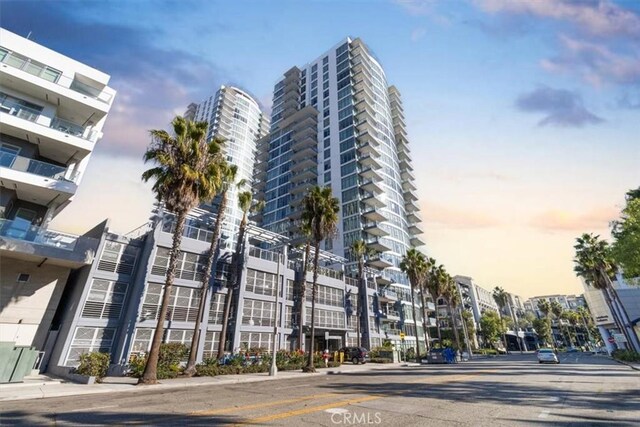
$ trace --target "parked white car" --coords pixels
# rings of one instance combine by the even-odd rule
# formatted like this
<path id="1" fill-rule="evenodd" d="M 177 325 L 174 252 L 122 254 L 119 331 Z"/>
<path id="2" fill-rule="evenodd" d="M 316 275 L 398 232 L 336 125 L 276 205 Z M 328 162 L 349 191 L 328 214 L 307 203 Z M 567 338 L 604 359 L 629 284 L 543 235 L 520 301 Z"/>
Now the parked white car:
<path id="1" fill-rule="evenodd" d="M 560 363 L 558 358 L 554 351 L 551 349 L 546 349 L 542 348 L 544 349 L 539 349 L 537 352 L 537 358 L 539 363 L 553 363 L 558 364 Z"/>

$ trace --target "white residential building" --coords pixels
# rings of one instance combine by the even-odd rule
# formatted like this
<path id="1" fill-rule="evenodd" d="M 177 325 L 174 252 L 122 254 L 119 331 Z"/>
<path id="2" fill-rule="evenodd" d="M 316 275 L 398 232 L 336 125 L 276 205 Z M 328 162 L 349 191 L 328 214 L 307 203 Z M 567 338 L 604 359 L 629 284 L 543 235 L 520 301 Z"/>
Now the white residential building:
<path id="1" fill-rule="evenodd" d="M 222 234 L 229 237 L 228 242 L 234 242 L 242 217 L 242 213 L 238 206 L 238 196 L 239 192 L 251 190 L 254 182 L 254 170 L 256 158 L 256 142 L 267 134 L 269 127 L 269 120 L 267 116 L 261 109 L 257 101 L 244 91 L 236 87 L 222 85 L 216 93 L 198 104 L 189 104 L 185 117 L 209 123 L 208 138 L 216 136 L 224 139 L 223 149 L 229 163 L 236 165 L 238 169 L 236 182 L 245 181 L 245 187 L 239 188 L 232 186 L 229 191 L 224 224 Z"/>
<path id="2" fill-rule="evenodd" d="M 0 353 L 17 351 L 26 346 L 28 357 L 34 357 L 44 349 L 52 318 L 71 269 L 90 264 L 98 242 L 90 232 L 82 237 L 55 232 L 47 228 L 50 221 L 73 200 L 94 147 L 102 135 L 102 129 L 116 92 L 108 86 L 109 76 L 97 70 L 8 31 L 0 28 L 0 185 Z M 0 378 L 0 382 L 17 380 L 23 368 L 18 367 L 11 378 Z"/>

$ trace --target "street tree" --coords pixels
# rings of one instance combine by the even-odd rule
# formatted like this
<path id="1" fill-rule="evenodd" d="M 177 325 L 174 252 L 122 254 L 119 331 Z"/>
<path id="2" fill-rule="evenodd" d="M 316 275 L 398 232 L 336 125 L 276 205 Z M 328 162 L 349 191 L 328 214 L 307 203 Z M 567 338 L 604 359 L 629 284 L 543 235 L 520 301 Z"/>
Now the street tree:
<path id="1" fill-rule="evenodd" d="M 420 342 L 419 335 L 417 331 L 418 321 L 415 300 L 415 291 L 419 288 L 422 281 L 423 283 L 428 272 L 428 265 L 424 256 L 421 252 L 414 248 L 410 248 L 404 255 L 400 264 L 400 269 L 409 277 L 411 295 L 412 311 L 414 323 L 416 330 L 416 342 L 417 346 L 416 357 L 416 361 L 419 362 L 420 358 Z"/>
<path id="2" fill-rule="evenodd" d="M 252 191 L 243 191 L 238 194 L 238 206 L 243 214 L 239 227 L 238 235 L 232 260 L 231 267 L 231 273 L 227 285 L 227 294 L 225 298 L 225 303 L 217 355 L 218 359 L 222 358 L 226 347 L 228 326 L 232 302 L 234 298 L 235 289 L 239 289 L 243 262 L 245 250 L 246 232 L 248 224 L 248 214 L 254 212 L 261 211 L 264 207 L 264 201 L 254 201 Z"/>
<path id="3" fill-rule="evenodd" d="M 178 116 L 172 120 L 172 134 L 164 130 L 150 130 L 152 141 L 144 155 L 144 161 L 154 163 L 153 167 L 142 173 L 142 181 L 154 181 L 152 188 L 158 201 L 163 204 L 164 208 L 175 215 L 172 243 L 160 308 L 150 350 L 148 354 L 145 369 L 138 384 L 156 384 L 159 353 L 164 333 L 164 327 L 172 288 L 176 272 L 181 243 L 188 212 L 199 204 L 201 200 L 209 200 L 219 189 L 220 140 L 207 141 L 206 136 L 208 123 L 204 122 L 193 122 Z"/>
<path id="4" fill-rule="evenodd" d="M 612 223 L 612 235 L 614 239 L 612 246 L 612 256 L 616 263 L 621 267 L 624 277 L 634 284 L 640 285 L 640 243 L 640 188 L 627 192 L 627 199 L 625 208 L 621 211 L 621 218 Z"/>
<path id="5" fill-rule="evenodd" d="M 191 343 L 189 356 L 186 368 L 184 372 L 185 376 L 191 376 L 195 374 L 195 370 L 197 349 L 200 338 L 200 329 L 201 323 L 206 307 L 206 303 L 213 266 L 216 259 L 219 246 L 220 235 L 228 201 L 228 191 L 235 183 L 238 169 L 236 165 L 230 164 L 225 161 L 221 161 L 217 166 L 218 175 L 220 190 L 220 199 L 209 249 L 207 252 L 205 264 L 203 269 L 199 293 L 200 299 Z M 224 352 L 224 348 L 219 344 L 218 357 L 220 358 Z M 226 296 L 227 300 L 231 294 L 228 283 L 228 291 Z M 237 185 L 244 186 L 244 179 Z M 222 342 L 222 332 L 219 340 Z"/>
<path id="6" fill-rule="evenodd" d="M 357 292 L 356 315 L 357 324 L 356 326 L 358 346 L 362 346 L 361 335 L 361 326 L 365 320 L 361 318 L 366 311 L 362 309 L 366 301 L 366 290 L 364 272 L 364 268 L 365 256 L 368 252 L 367 246 L 363 240 L 355 240 L 351 246 L 351 250 L 353 257 L 357 260 L 358 266 L 358 288 Z"/>
<path id="7" fill-rule="evenodd" d="M 480 324 L 481 334 L 483 338 L 485 343 L 489 343 L 493 345 L 497 341 L 499 341 L 500 337 L 504 334 L 505 328 L 502 319 L 497 312 L 490 310 L 486 310 L 482 315 L 480 319 Z"/>
<path id="8" fill-rule="evenodd" d="M 315 372 L 314 359 L 315 317 L 315 306 L 317 291 L 317 283 L 319 262 L 320 244 L 323 240 L 332 236 L 335 234 L 338 221 L 339 204 L 339 200 L 333 196 L 329 186 L 323 187 L 315 186 L 306 194 L 302 202 L 304 207 L 302 214 L 302 222 L 306 224 L 311 233 L 311 238 L 314 245 L 313 278 L 312 284 L 311 333 L 310 347 L 308 355 L 307 365 L 303 369 L 304 372 Z"/>

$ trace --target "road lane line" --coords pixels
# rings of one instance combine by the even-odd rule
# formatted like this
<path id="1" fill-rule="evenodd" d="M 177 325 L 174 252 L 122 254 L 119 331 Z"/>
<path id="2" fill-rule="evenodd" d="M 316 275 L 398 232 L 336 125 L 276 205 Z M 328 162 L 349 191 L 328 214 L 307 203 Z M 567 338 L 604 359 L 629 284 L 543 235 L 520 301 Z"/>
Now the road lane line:
<path id="1" fill-rule="evenodd" d="M 317 394 L 305 396 L 297 398 L 277 401 L 260 403 L 256 404 L 241 406 L 235 406 L 208 410 L 204 410 L 192 412 L 189 414 L 192 415 L 205 416 L 231 412 L 236 411 L 248 410 L 262 408 L 272 406 L 284 405 L 284 404 L 301 402 L 306 400 L 319 399 L 339 395 L 335 393 L 323 393 L 321 394 Z"/>
<path id="2" fill-rule="evenodd" d="M 104 405 L 106 406 L 88 407 L 75 409 L 70 411 L 71 412 L 75 412 L 90 411 L 99 409 L 103 409 L 110 408 L 119 407 L 119 405 Z"/>
<path id="3" fill-rule="evenodd" d="M 299 415 L 304 415 L 310 413 L 317 412 L 342 406 L 365 402 L 380 399 L 386 397 L 402 396 L 405 392 L 400 391 L 380 394 L 344 400 L 308 408 L 283 412 L 243 421 L 236 425 L 263 423 L 279 419 L 287 418 Z M 440 381 L 436 382 L 441 384 L 466 380 L 480 376 L 486 373 L 497 372 L 497 370 L 492 370 L 473 374 L 463 375 L 457 375 L 438 378 Z M 413 383 L 425 383 L 424 379 L 419 381 L 413 381 Z"/>
<path id="4" fill-rule="evenodd" d="M 309 413 L 322 411 L 327 409 L 354 404 L 380 399 L 385 396 L 379 395 L 374 395 L 372 396 L 367 396 L 339 401 L 322 405 L 279 413 L 251 419 L 243 421 L 236 425 L 253 424 L 257 424 L 300 415 L 304 415 Z"/>
<path id="5" fill-rule="evenodd" d="M 543 419 L 548 417 L 550 413 L 550 410 L 543 410 L 538 416 L 538 418 Z"/>

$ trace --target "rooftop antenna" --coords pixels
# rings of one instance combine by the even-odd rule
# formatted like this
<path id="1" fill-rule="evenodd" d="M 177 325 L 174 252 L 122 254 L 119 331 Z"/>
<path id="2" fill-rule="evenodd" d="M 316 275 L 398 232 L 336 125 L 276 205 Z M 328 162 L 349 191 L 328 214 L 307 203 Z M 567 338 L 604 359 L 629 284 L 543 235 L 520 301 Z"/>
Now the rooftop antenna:
<path id="1" fill-rule="evenodd" d="M 30 37 L 32 33 L 32 31 L 29 31 L 29 32 L 26 38 L 29 39 L 30 39 Z"/>

